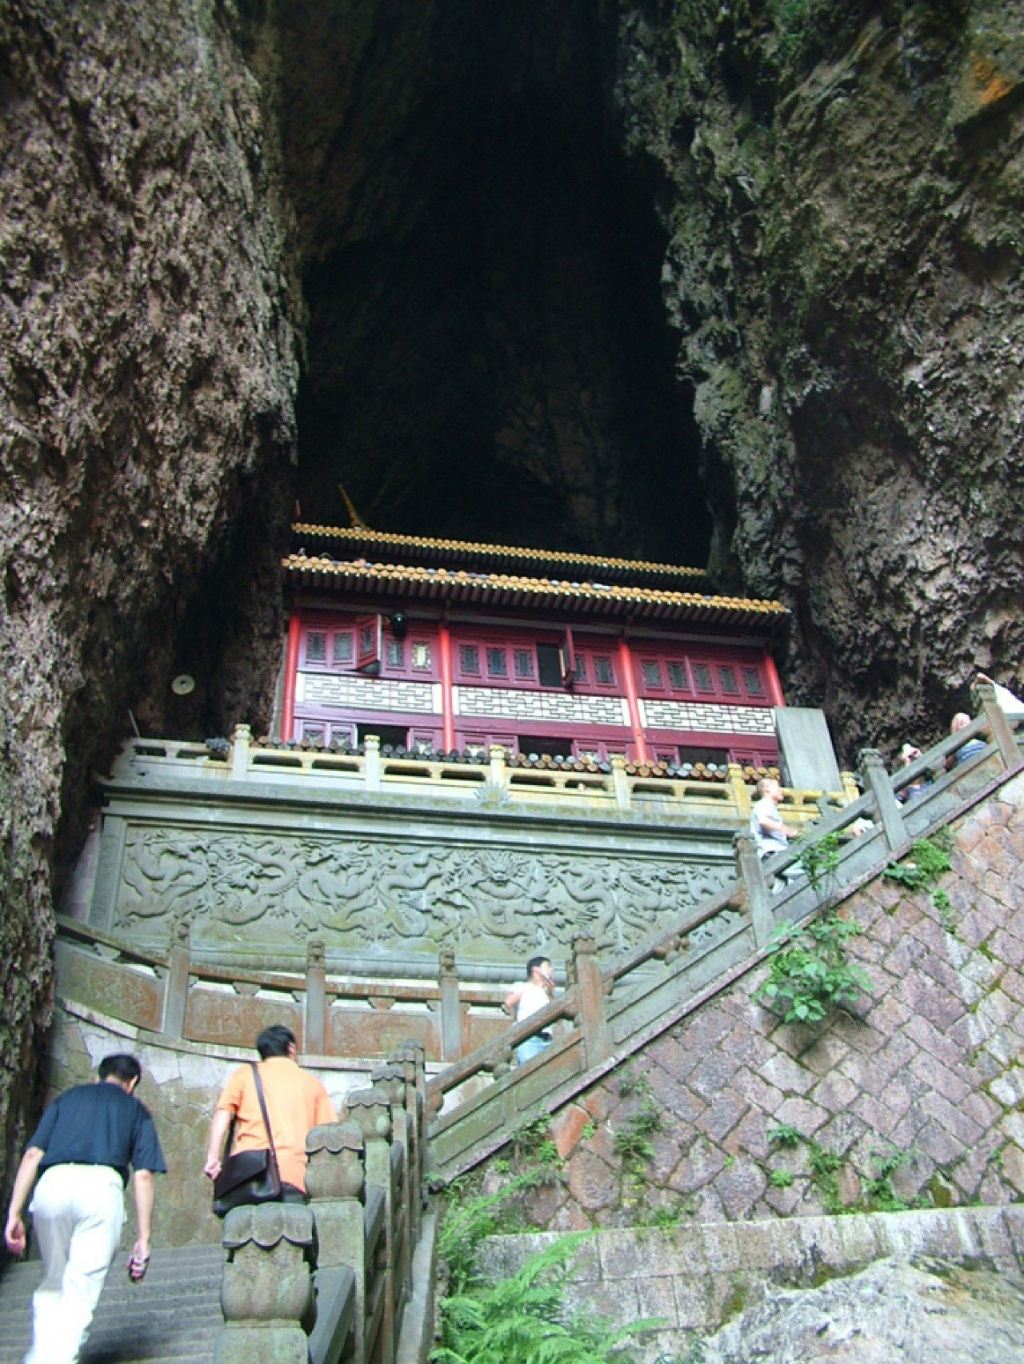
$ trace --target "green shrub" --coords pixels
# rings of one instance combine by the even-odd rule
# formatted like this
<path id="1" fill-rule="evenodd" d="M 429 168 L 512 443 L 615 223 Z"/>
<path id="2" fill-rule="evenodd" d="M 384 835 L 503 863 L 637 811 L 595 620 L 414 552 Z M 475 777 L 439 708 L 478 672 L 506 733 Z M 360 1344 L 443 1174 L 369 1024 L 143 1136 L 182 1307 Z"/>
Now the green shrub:
<path id="1" fill-rule="evenodd" d="M 866 970 L 846 959 L 846 942 L 862 931 L 856 924 L 840 919 L 835 912 L 829 911 L 811 922 L 800 925 L 784 925 L 777 929 L 771 951 L 769 978 L 755 991 L 754 998 L 781 1015 L 785 1022 L 819 1023 L 835 1009 L 850 1007 L 871 985 Z"/>
<path id="2" fill-rule="evenodd" d="M 941 874 L 952 868 L 947 845 L 943 847 L 944 841 L 937 836 L 930 839 L 919 839 L 913 843 L 905 859 L 885 869 L 882 877 L 896 882 L 912 890 L 921 889 L 932 885 Z"/>

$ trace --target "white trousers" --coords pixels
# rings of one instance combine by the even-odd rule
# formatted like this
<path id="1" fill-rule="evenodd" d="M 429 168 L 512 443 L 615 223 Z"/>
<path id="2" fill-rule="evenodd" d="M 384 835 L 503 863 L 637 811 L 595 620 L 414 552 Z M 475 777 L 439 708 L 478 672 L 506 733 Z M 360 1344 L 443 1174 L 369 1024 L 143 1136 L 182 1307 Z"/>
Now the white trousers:
<path id="1" fill-rule="evenodd" d="M 111 1166 L 56 1165 L 45 1170 L 37 1183 L 30 1209 L 44 1267 L 43 1281 L 33 1296 L 33 1342 L 23 1364 L 75 1364 L 96 1308 L 109 1266 L 118 1248 L 125 1215 L 122 1179 Z"/>

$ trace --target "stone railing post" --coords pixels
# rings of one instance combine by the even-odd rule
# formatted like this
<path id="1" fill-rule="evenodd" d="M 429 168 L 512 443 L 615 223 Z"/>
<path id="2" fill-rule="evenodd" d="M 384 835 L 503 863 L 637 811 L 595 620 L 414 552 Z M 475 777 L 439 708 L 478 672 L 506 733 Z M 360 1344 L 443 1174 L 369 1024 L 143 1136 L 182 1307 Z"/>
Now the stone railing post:
<path id="1" fill-rule="evenodd" d="M 727 783 L 733 804 L 739 817 L 748 820 L 751 814 L 752 804 L 748 787 L 740 764 L 729 762 L 727 770 Z"/>
<path id="2" fill-rule="evenodd" d="M 214 1364 L 308 1364 L 308 1336 L 315 1319 L 312 1273 L 314 1237 L 313 1213 L 309 1208 L 298 1204 L 270 1203 L 232 1209 L 225 1219 L 222 1242 L 227 1254 L 222 1280 L 221 1303 L 225 1325 L 216 1339 Z"/>
<path id="3" fill-rule="evenodd" d="M 396 1192 L 395 1217 L 396 1227 L 401 1227 L 401 1235 L 396 1234 L 395 1259 L 395 1277 L 403 1288 L 411 1279 L 411 1228 L 412 1220 L 411 1197 L 413 1146 L 412 1126 L 407 1107 L 407 1089 L 404 1066 L 399 1062 L 389 1060 L 383 1065 L 374 1067 L 371 1072 L 371 1086 L 382 1090 L 388 1095 L 391 1115 L 391 1146 L 400 1152 L 401 1188 Z"/>
<path id="4" fill-rule="evenodd" d="M 190 969 L 190 928 L 186 921 L 177 921 L 173 927 L 168 956 L 168 969 L 164 984 L 161 1030 L 167 1036 L 179 1039 L 183 1037 L 187 1011 Z"/>
<path id="5" fill-rule="evenodd" d="M 1010 726 L 1005 713 L 997 702 L 994 686 L 984 683 L 977 683 L 973 690 L 982 710 L 1005 768 L 1016 765 L 1021 756 L 1014 733 Z"/>
<path id="6" fill-rule="evenodd" d="M 495 790 L 504 791 L 508 783 L 508 777 L 506 759 L 506 752 L 504 746 L 492 743 L 489 747 L 489 783 Z"/>
<path id="7" fill-rule="evenodd" d="M 307 956 L 303 1049 L 306 1054 L 322 1056 L 326 1053 L 326 1015 L 327 1011 L 325 946 L 322 941 L 313 939 L 308 943 Z"/>
<path id="8" fill-rule="evenodd" d="M 383 1317 L 380 1329 L 378 1358 L 381 1364 L 393 1364 L 395 1344 L 395 1306 L 399 1295 L 396 1290 L 394 1187 L 391 1172 L 391 1114 L 388 1094 L 379 1087 L 350 1092 L 345 1101 L 349 1119 L 359 1127 L 364 1138 L 366 1181 L 367 1187 L 376 1186 L 382 1190 L 385 1200 L 385 1243 Z"/>
<path id="9" fill-rule="evenodd" d="M 365 1213 L 361 1197 L 365 1187 L 365 1153 L 362 1133 L 356 1123 L 347 1122 L 317 1126 L 307 1134 L 306 1145 L 308 1160 L 306 1183 L 315 1223 L 318 1246 L 317 1261 L 320 1272 L 349 1268 L 353 1272 L 355 1299 L 352 1364 L 364 1364 L 367 1326 L 367 1281 Z"/>
<path id="10" fill-rule="evenodd" d="M 577 1017 L 583 1031 L 587 1068 L 592 1067 L 609 1057 L 612 1047 L 611 1036 L 604 1008 L 604 986 L 596 952 L 596 943 L 591 937 L 579 936 L 573 940 L 573 954 L 576 996 L 578 1003 Z"/>
<path id="11" fill-rule="evenodd" d="M 773 921 L 768 900 L 768 891 L 762 863 L 757 854 L 752 837 L 747 833 L 737 833 L 734 837 L 734 846 L 739 877 L 745 889 L 756 947 L 761 948 L 767 946 L 773 932 Z"/>
<path id="12" fill-rule="evenodd" d="M 440 953 L 438 979 L 440 995 L 440 1039 L 441 1059 L 446 1062 L 459 1060 L 463 1053 L 462 1024 L 462 1014 L 459 997 L 459 980 L 454 953 L 448 948 Z"/>
<path id="13" fill-rule="evenodd" d="M 611 758 L 610 763 L 613 788 L 618 808 L 624 810 L 629 810 L 631 806 L 631 790 L 626 770 L 626 763 L 624 757 L 617 755 Z"/>
<path id="14" fill-rule="evenodd" d="M 874 749 L 863 749 L 860 755 L 861 766 L 864 776 L 865 783 L 872 798 L 889 848 L 895 850 L 905 844 L 908 837 L 900 805 L 895 798 L 891 780 L 880 753 Z"/>
<path id="15" fill-rule="evenodd" d="M 233 733 L 231 757 L 231 778 L 240 780 L 245 779 L 248 774 L 250 764 L 251 744 L 251 727 L 246 724 L 237 724 Z"/>
<path id="16" fill-rule="evenodd" d="M 381 786 L 381 767 L 380 744 L 379 736 L 373 735 L 367 735 L 364 744 L 364 754 L 363 773 L 366 790 L 378 791 Z"/>
<path id="17" fill-rule="evenodd" d="M 408 1040 L 389 1057 L 392 1063 L 403 1066 L 406 1084 L 406 1106 L 410 1144 L 410 1194 L 409 1201 L 412 1220 L 410 1234 L 413 1247 L 418 1242 L 422 1217 L 424 1190 L 425 1128 L 425 1054 L 421 1043 Z"/>

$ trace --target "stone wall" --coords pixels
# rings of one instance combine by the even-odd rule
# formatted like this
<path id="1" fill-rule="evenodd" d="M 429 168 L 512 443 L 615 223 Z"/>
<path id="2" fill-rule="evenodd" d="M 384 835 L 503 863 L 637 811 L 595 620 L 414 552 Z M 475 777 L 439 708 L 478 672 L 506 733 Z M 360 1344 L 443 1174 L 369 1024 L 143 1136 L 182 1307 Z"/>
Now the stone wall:
<path id="1" fill-rule="evenodd" d="M 44 1062 L 47 1079 L 47 1102 L 66 1087 L 92 1080 L 101 1057 L 121 1050 L 138 1056 L 144 1071 L 137 1094 L 156 1121 L 169 1172 L 158 1179 L 153 1239 L 155 1247 L 220 1242 L 221 1222 L 210 1212 L 211 1185 L 202 1172 L 210 1120 L 217 1095 L 234 1067 L 256 1059 L 255 1051 L 237 1051 L 183 1041 L 173 1048 L 155 1043 L 134 1029 L 88 1010 L 65 1004 L 57 1008 Z M 305 1067 L 320 1078 L 337 1106 L 349 1091 L 367 1085 L 370 1066 L 316 1058 Z M 134 1238 L 134 1207 L 128 1197 L 129 1215 L 122 1242 L 129 1246 Z"/>
<path id="2" fill-rule="evenodd" d="M 996 1353 L 955 1353 L 954 1359 L 1013 1359 L 1024 1344 L 1019 1308 L 1024 1271 L 1024 1209 L 1007 1207 L 939 1210 L 851 1217 L 814 1217 L 682 1226 L 671 1229 L 605 1230 L 581 1247 L 570 1269 L 568 1299 L 577 1310 L 593 1311 L 620 1326 L 642 1319 L 657 1319 L 659 1328 L 643 1335 L 639 1354 L 654 1364 L 669 1358 L 693 1358 L 683 1352 L 708 1332 L 716 1330 L 762 1296 L 767 1286 L 811 1287 L 854 1274 L 882 1258 L 932 1265 L 940 1261 L 943 1279 L 951 1279 L 951 1266 L 992 1270 L 1017 1293 L 1009 1302 L 1002 1336 L 992 1312 L 993 1336 L 1003 1347 Z M 551 1233 L 492 1237 L 484 1243 L 480 1261 L 487 1274 L 505 1278 L 516 1271 L 527 1256 L 545 1250 L 555 1238 Z M 862 1336 L 855 1355 L 832 1355 L 838 1339 L 834 1336 L 813 1356 L 802 1352 L 770 1355 L 773 1359 L 845 1358 L 880 1359 Z M 930 1309 L 944 1317 L 964 1311 L 964 1283 L 953 1283 L 948 1302 Z M 889 1358 L 910 1358 L 897 1343 Z M 902 1315 L 907 1304 L 898 1301 L 896 1311 Z"/>
<path id="3" fill-rule="evenodd" d="M 880 879 L 859 892 L 842 910 L 864 929 L 851 948 L 871 977 L 871 993 L 852 1014 L 841 1013 L 819 1028 L 785 1024 L 751 998 L 765 967 L 733 984 L 559 1113 L 555 1130 L 564 1163 L 530 1199 L 529 1214 L 538 1225 L 557 1230 L 684 1221 L 727 1221 L 883 1207 L 1010 1203 L 1024 1196 L 1024 1070 L 1019 1063 L 1024 1037 L 1024 808 L 1024 776 L 953 825 L 952 869 L 939 882 L 948 902 Z M 771 1136 L 783 1124 L 794 1130 L 789 1148 Z"/>

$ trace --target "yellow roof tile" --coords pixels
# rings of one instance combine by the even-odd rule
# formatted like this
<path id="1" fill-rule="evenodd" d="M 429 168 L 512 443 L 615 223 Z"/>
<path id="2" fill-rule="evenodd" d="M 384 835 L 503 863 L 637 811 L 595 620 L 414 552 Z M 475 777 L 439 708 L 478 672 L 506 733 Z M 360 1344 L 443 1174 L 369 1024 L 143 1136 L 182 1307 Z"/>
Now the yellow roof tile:
<path id="1" fill-rule="evenodd" d="M 620 586 L 464 570 L 334 560 L 330 558 L 292 554 L 281 560 L 285 572 L 305 575 L 309 580 L 340 580 L 387 583 L 395 585 L 444 587 L 464 600 L 469 593 L 482 592 L 489 598 L 515 596 L 539 597 L 557 601 L 597 601 L 681 609 L 699 615 L 784 618 L 788 613 L 787 608 L 777 601 L 628 586 Z"/>
<path id="2" fill-rule="evenodd" d="M 705 571 L 701 568 L 651 561 L 635 560 L 564 551 L 511 546 L 377 531 L 356 527 L 334 527 L 302 522 L 293 524 L 293 532 L 312 536 L 384 546 L 405 547 L 502 557 L 532 561 L 563 562 L 592 568 L 697 578 L 706 577 Z"/>

